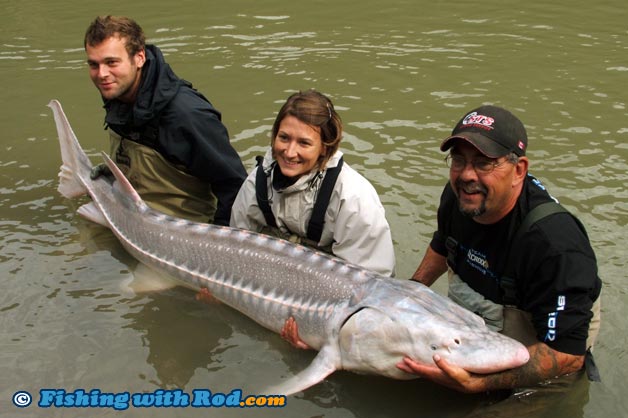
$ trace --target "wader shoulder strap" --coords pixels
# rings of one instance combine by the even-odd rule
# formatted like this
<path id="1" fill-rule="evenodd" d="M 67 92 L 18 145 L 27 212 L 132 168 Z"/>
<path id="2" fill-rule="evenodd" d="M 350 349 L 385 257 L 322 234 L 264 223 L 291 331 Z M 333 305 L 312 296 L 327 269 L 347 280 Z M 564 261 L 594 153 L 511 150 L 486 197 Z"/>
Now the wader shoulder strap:
<path id="1" fill-rule="evenodd" d="M 517 242 L 530 228 L 533 225 L 540 220 L 555 213 L 569 213 L 565 208 L 555 201 L 548 201 L 537 206 L 530 211 L 523 220 L 511 242 Z"/>
<path id="2" fill-rule="evenodd" d="M 500 279 L 500 286 L 502 293 L 503 303 L 506 305 L 512 305 L 517 306 L 519 302 L 517 292 L 516 280 L 514 272 L 512 268 L 512 264 L 514 254 L 519 253 L 514 249 L 522 236 L 538 221 L 546 217 L 556 213 L 570 213 L 556 201 L 550 201 L 541 204 L 532 209 L 526 216 L 510 241 L 510 247 L 508 253 L 505 272 Z M 580 228 L 584 231 L 583 227 L 578 219 L 574 217 Z"/>
<path id="3" fill-rule="evenodd" d="M 324 218 L 334 187 L 343 165 L 343 159 L 341 157 L 336 167 L 328 169 L 321 185 L 308 226 L 307 233 L 307 238 L 318 244 L 322 233 L 324 222 Z M 274 215 L 272 211 L 268 197 L 268 190 L 267 177 L 262 167 L 263 156 L 257 156 L 256 189 L 256 197 L 258 205 L 264 216 L 268 226 L 277 227 Z"/>
<path id="4" fill-rule="evenodd" d="M 452 236 L 448 236 L 446 240 L 445 244 L 447 251 L 447 265 L 454 271 L 456 271 L 456 263 L 458 252 L 458 242 Z"/>
<path id="5" fill-rule="evenodd" d="M 268 192 L 267 177 L 262 164 L 263 160 L 263 156 L 256 156 L 257 165 L 256 180 L 255 184 L 256 192 L 256 199 L 259 207 L 263 214 L 268 226 L 277 227 L 275 219 L 271 209 L 268 197 Z"/>
<path id="6" fill-rule="evenodd" d="M 451 222 L 447 222 L 445 225 L 446 230 L 444 231 L 446 238 L 445 245 L 447 252 L 446 262 L 450 269 L 455 272 L 456 270 L 457 258 L 459 253 L 458 248 L 459 248 L 458 241 L 452 237 L 451 233 L 452 227 Z M 448 204 L 444 208 L 445 211 L 443 216 L 447 218 L 448 217 L 452 216 L 456 203 L 455 199 L 450 199 Z"/>
<path id="7" fill-rule="evenodd" d="M 317 243 L 319 242 L 322 234 L 324 223 L 324 219 L 334 187 L 343 165 L 343 158 L 341 157 L 338 162 L 337 166 L 327 169 L 325 176 L 318 194 L 308 226 L 307 233 L 307 238 Z"/>

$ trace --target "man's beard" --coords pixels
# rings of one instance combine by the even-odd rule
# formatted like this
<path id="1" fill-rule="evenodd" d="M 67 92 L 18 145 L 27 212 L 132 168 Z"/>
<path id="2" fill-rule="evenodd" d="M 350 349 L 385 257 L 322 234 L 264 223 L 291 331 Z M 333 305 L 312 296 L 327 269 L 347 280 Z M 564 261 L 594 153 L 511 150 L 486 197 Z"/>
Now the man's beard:
<path id="1" fill-rule="evenodd" d="M 478 182 L 464 182 L 460 180 L 456 180 L 455 185 L 456 190 L 464 189 L 468 193 L 479 192 L 486 196 L 487 192 L 486 188 Z M 480 206 L 472 209 L 465 208 L 461 203 L 458 196 L 459 207 L 459 211 L 466 217 L 473 218 L 481 215 L 486 212 L 486 199 L 482 200 Z"/>
<path id="2" fill-rule="evenodd" d="M 469 218 L 474 218 L 481 215 L 486 212 L 486 208 L 484 200 L 479 207 L 474 209 L 466 209 L 461 205 L 459 205 L 459 209 L 461 213 L 465 216 Z"/>

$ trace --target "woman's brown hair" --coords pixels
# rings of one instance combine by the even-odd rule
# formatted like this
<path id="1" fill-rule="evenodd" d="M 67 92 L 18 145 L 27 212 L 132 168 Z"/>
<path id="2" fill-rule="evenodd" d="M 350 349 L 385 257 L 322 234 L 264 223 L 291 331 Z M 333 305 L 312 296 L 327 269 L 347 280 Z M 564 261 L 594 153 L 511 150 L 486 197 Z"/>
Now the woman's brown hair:
<path id="1" fill-rule="evenodd" d="M 278 133 L 280 125 L 283 119 L 288 116 L 292 116 L 304 123 L 318 129 L 323 145 L 324 152 L 319 161 L 319 169 L 323 170 L 331 156 L 338 150 L 340 142 L 342 138 L 342 122 L 339 115 L 337 114 L 331 101 L 328 97 L 313 89 L 304 92 L 300 91 L 291 95 L 281 108 L 276 118 L 272 128 L 271 146 L 273 144 Z"/>

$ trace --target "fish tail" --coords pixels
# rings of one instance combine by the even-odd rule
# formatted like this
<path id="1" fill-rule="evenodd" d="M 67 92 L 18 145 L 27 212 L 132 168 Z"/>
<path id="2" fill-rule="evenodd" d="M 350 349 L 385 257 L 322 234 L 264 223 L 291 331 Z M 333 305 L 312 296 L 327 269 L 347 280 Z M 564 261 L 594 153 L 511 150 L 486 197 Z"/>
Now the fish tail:
<path id="1" fill-rule="evenodd" d="M 64 113 L 60 103 L 56 100 L 51 100 L 48 105 L 53 111 L 55 121 L 60 144 L 61 154 L 63 163 L 60 169 L 58 190 L 65 198 L 74 198 L 86 194 L 88 191 L 83 179 L 88 178 L 91 167 L 91 162 L 81 147 Z"/>

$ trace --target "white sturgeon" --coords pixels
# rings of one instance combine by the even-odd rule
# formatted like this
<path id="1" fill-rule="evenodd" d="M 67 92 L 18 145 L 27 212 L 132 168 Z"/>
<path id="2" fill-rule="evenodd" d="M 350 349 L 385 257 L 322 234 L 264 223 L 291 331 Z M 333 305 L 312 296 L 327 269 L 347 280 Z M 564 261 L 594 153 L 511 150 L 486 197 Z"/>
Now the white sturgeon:
<path id="1" fill-rule="evenodd" d="M 113 182 L 102 176 L 94 180 L 89 179 L 92 164 L 80 145 L 58 101 L 52 100 L 49 104 L 53 111 L 59 137 L 63 164 L 60 171 L 59 193 L 68 198 L 89 194 L 92 201 L 78 209 L 79 215 L 110 228 L 130 254 L 146 265 L 168 273 L 191 289 L 207 288 L 215 297 L 274 332 L 280 332 L 287 318 L 293 316 L 298 324 L 300 337 L 319 352 L 310 366 L 300 373 L 269 389 L 264 393 L 288 395 L 305 389 L 321 381 L 336 370 L 342 369 L 360 373 L 378 374 L 397 379 L 411 379 L 417 377 L 397 369 L 396 365 L 405 355 L 425 364 L 432 364 L 435 353 L 451 363 L 477 373 L 489 373 L 520 366 L 529 360 L 528 351 L 521 343 L 487 329 L 482 319 L 419 283 L 385 277 L 333 257 L 284 240 L 244 230 L 192 222 L 163 214 L 148 207 L 110 158 L 103 153 L 104 160 L 116 178 Z"/>

